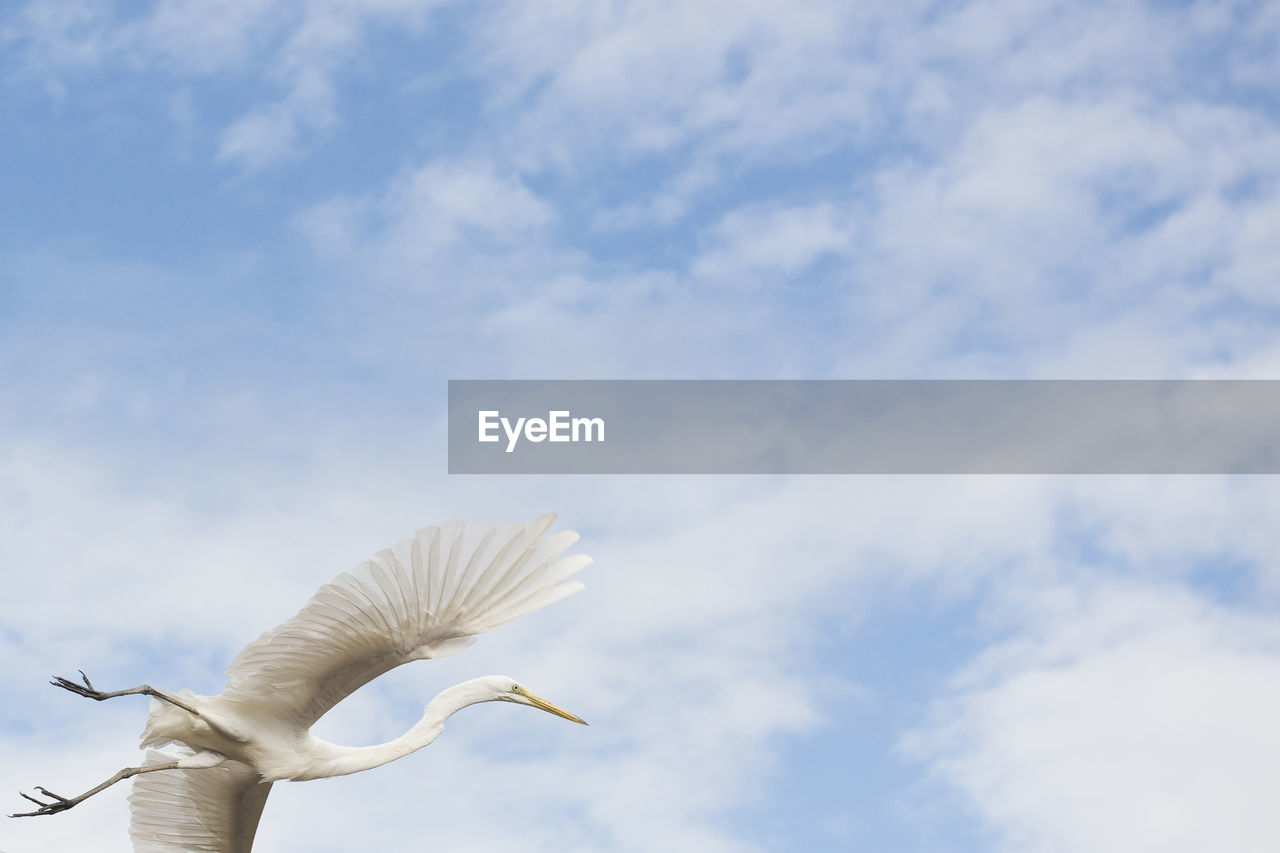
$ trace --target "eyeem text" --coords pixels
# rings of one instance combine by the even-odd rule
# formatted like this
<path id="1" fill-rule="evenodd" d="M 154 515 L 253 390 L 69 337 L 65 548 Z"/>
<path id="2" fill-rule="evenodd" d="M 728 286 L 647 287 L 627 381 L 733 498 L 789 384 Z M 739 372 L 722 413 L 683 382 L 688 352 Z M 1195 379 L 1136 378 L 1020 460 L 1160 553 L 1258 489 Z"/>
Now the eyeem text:
<path id="1" fill-rule="evenodd" d="M 549 412 L 547 418 L 518 418 L 513 422 L 496 410 L 480 410 L 478 414 L 478 441 L 482 443 L 498 442 L 502 439 L 498 431 L 505 433 L 507 444 L 504 452 L 511 453 L 521 437 L 531 442 L 537 443 L 546 440 L 553 442 L 604 442 L 604 418 L 573 417 L 569 410 L 554 410 Z"/>

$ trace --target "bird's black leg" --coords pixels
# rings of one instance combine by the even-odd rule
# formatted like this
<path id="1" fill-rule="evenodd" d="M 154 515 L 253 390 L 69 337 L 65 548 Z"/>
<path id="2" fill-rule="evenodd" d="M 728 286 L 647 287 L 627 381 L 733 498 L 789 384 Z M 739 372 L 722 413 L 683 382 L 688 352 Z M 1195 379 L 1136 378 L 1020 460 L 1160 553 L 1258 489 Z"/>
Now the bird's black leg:
<path id="1" fill-rule="evenodd" d="M 154 697 L 182 709 L 209 726 L 209 728 L 234 741 L 243 741 L 244 738 L 224 724 L 213 720 L 188 704 L 165 692 L 146 685 L 118 691 L 108 692 L 99 690 L 93 686 L 86 674 L 80 671 L 83 684 L 56 676 L 49 683 L 81 696 L 99 701 L 129 695 L 145 695 Z"/>
<path id="2" fill-rule="evenodd" d="M 201 716 L 198 711 L 174 697 L 147 685 L 113 692 L 104 692 L 95 688 L 83 671 L 79 671 L 82 679 L 83 684 L 62 677 L 56 676 L 49 683 L 79 695 L 99 701 L 127 695 L 146 695 L 160 699 L 176 706 L 198 717 Z"/>
<path id="3" fill-rule="evenodd" d="M 106 781 L 90 790 L 76 797 L 70 798 L 63 797 L 42 787 L 37 787 L 36 790 L 44 799 L 20 792 L 21 797 L 39 806 L 35 811 L 11 814 L 11 818 L 54 814 L 68 810 L 88 798 L 123 780 L 142 773 L 179 768 L 179 762 L 170 762 L 161 764 L 124 768 Z"/>

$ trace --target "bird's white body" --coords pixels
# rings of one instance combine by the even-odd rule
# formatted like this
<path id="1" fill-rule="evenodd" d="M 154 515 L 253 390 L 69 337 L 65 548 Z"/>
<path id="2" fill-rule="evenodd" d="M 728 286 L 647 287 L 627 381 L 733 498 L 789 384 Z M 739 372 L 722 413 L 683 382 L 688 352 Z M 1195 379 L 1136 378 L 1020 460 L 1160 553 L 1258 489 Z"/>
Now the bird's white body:
<path id="1" fill-rule="evenodd" d="M 262 782 L 300 781 L 346 775 L 377 767 L 427 746 L 440 735 L 449 716 L 465 707 L 485 701 L 520 701 L 506 698 L 519 685 L 506 676 L 485 676 L 449 688 L 429 703 L 420 721 L 397 739 L 373 746 L 351 747 L 331 743 L 274 717 L 224 700 L 222 696 L 200 696 L 188 690 L 179 691 L 175 697 L 199 712 L 199 717 L 163 700 L 154 699 L 142 742 L 142 747 L 179 743 L 195 751 L 182 761 L 185 768 L 211 767 L 229 760 L 253 767 Z"/>
<path id="2" fill-rule="evenodd" d="M 476 678 L 447 689 L 428 704 L 421 719 L 401 737 L 376 746 L 346 747 L 313 736 L 309 729 L 329 709 L 368 681 L 401 664 L 450 655 L 469 645 L 476 635 L 581 589 L 569 577 L 592 561 L 583 555 L 557 556 L 578 539 L 572 532 L 543 537 L 555 517 L 547 515 L 527 525 L 492 527 L 454 523 L 428 528 L 321 588 L 296 616 L 248 645 L 228 668 L 229 681 L 222 695 L 204 697 L 187 690 L 171 693 L 146 687 L 109 694 L 59 678 L 54 683 L 95 699 L 142 691 L 154 697 L 141 744 L 168 752 L 151 751 L 143 768 L 127 768 L 107 783 L 72 801 L 40 790 L 54 799 L 32 815 L 63 810 L 119 779 L 135 776 L 130 831 L 137 851 L 248 853 L 271 785 L 280 780 L 307 780 L 355 773 L 399 759 L 433 742 L 454 712 L 478 702 L 503 701 L 527 705 L 582 722 L 502 675 Z"/>

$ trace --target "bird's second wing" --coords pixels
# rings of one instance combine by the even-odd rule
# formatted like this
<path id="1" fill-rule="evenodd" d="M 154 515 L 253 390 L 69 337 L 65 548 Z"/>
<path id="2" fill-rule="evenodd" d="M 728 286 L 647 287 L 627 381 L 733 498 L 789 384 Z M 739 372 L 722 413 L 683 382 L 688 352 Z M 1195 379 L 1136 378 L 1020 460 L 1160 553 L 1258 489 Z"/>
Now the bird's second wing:
<path id="1" fill-rule="evenodd" d="M 573 531 L 542 537 L 556 517 L 548 514 L 526 525 L 514 524 L 493 527 L 455 522 L 427 528 L 321 588 L 296 616 L 248 645 L 228 667 L 229 683 L 221 698 L 308 727 L 349 694 L 386 671 L 410 661 L 446 656 L 466 646 L 477 635 L 583 588 L 568 577 L 592 561 L 581 554 L 555 559 L 579 538 Z"/>
<path id="2" fill-rule="evenodd" d="M 250 853 L 257 826 L 272 783 L 260 782 L 257 772 L 247 765 L 233 761 L 226 761 L 216 767 L 157 771 L 136 776 L 129 800 L 132 814 L 130 833 L 136 851 L 143 853 L 187 853 L 192 850 L 212 853 Z M 176 756 L 150 751 L 147 763 L 167 762 Z M 190 751 L 182 749 L 182 755 L 189 755 Z"/>

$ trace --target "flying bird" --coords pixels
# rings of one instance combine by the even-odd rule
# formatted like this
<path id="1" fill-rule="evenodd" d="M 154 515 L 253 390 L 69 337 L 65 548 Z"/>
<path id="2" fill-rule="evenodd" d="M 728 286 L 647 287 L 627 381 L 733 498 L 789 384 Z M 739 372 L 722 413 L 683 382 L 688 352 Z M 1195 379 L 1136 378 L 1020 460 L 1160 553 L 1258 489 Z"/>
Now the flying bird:
<path id="1" fill-rule="evenodd" d="M 124 768 L 100 785 L 76 797 L 64 797 L 38 786 L 38 795 L 20 794 L 37 808 L 10 817 L 27 817 L 60 813 L 124 779 L 136 777 L 131 795 L 131 836 L 136 850 L 249 853 L 271 784 L 283 780 L 308 780 L 350 774 L 380 766 L 433 743 L 452 714 L 475 703 L 498 701 L 534 707 L 579 724 L 586 722 L 531 692 L 511 677 L 478 677 L 446 689 L 427 704 L 421 719 L 400 737 L 377 746 L 351 747 L 328 743 L 309 731 L 328 710 L 367 682 L 404 663 L 448 656 L 470 645 L 477 635 L 580 590 L 583 584 L 568 578 L 593 561 L 584 555 L 559 556 L 579 538 L 573 531 L 543 537 L 556 516 L 546 515 L 526 525 L 465 525 L 459 521 L 427 528 L 322 587 L 296 616 L 244 647 L 228 668 L 229 681 L 220 696 L 201 696 L 186 688 L 173 693 L 146 685 L 112 692 L 97 690 L 82 671 L 80 681 L 57 677 L 51 684 L 98 701 L 137 693 L 153 697 L 141 747 L 168 748 L 168 752 L 149 751 L 142 766 Z"/>

